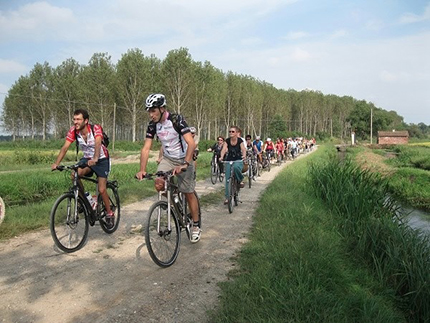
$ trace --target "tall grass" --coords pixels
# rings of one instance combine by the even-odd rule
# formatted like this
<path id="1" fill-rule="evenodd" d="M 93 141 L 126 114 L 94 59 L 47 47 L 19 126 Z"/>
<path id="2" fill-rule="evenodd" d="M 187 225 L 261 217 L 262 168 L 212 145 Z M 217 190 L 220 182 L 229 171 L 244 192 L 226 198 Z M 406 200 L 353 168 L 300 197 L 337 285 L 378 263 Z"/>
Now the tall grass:
<path id="1" fill-rule="evenodd" d="M 388 182 L 382 179 L 379 175 L 363 171 L 348 159 L 343 162 L 332 156 L 322 161 L 312 164 L 309 168 L 309 183 L 317 197 L 325 201 L 329 208 L 335 211 L 339 229 L 347 242 L 353 254 L 369 265 L 376 275 L 381 283 L 392 288 L 400 306 L 408 316 L 408 322 L 430 322 L 430 242 L 427 236 L 422 235 L 397 219 L 399 209 L 396 203 L 389 195 L 389 189 Z"/>
<path id="2" fill-rule="evenodd" d="M 222 290 L 219 308 L 212 312 L 210 321 L 215 322 L 405 322 L 404 317 L 394 306 L 388 290 L 375 279 L 370 271 L 357 265 L 357 260 L 351 256 L 337 227 L 337 219 L 323 202 L 311 195 L 306 185 L 307 164 L 306 160 L 299 160 L 278 175 L 262 196 L 254 220 L 248 243 L 243 247 L 237 259 L 240 267 L 231 273 L 228 281 L 220 284 Z M 322 156 L 319 150 L 307 158 L 315 160 Z"/>

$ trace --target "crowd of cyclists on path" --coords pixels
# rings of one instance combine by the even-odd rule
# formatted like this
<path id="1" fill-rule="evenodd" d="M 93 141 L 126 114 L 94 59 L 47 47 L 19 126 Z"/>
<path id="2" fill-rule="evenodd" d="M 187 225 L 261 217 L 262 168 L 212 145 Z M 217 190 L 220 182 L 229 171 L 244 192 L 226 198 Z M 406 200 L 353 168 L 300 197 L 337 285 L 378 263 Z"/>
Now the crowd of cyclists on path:
<path id="1" fill-rule="evenodd" d="M 193 243 L 199 242 L 201 235 L 201 229 L 199 225 L 198 202 L 194 193 L 196 181 L 196 161 L 198 154 L 198 149 L 195 139 L 195 128 L 189 126 L 182 115 L 169 112 L 167 109 L 165 95 L 157 93 L 149 95 L 144 102 L 150 119 L 145 140 L 140 155 L 140 168 L 136 175 L 137 180 L 143 180 L 147 174 L 146 169 L 153 140 L 157 138 L 161 143 L 160 153 L 157 160 L 158 165 L 157 171 L 172 171 L 177 176 L 179 190 L 185 195 L 193 221 L 192 233 L 189 240 Z M 219 169 L 228 179 L 232 170 L 241 186 L 244 187 L 244 173 L 247 168 L 247 155 L 252 154 L 263 166 L 263 159 L 271 163 L 273 159 L 286 160 L 290 158 L 294 159 L 298 153 L 312 150 L 315 144 L 315 139 L 308 140 L 303 138 L 277 138 L 275 143 L 268 137 L 264 143 L 258 135 L 253 141 L 249 134 L 243 140 L 241 128 L 232 125 L 229 129 L 229 138 L 218 137 L 216 143 L 209 149 L 218 157 Z M 76 141 L 84 155 L 80 162 L 87 166 L 78 170 L 79 176 L 91 176 L 94 172 L 98 179 L 98 189 L 107 207 L 106 222 L 112 226 L 116 223 L 114 211 L 110 210 L 106 187 L 107 178 L 110 172 L 110 159 L 107 147 L 103 140 L 103 131 L 100 125 L 90 125 L 88 112 L 83 109 L 79 109 L 74 112 L 73 125 L 68 131 L 65 142 L 51 168 L 55 170 L 64 157 L 71 144 Z M 164 189 L 164 179 L 160 177 L 154 181 L 155 190 L 160 191 Z M 230 164 L 223 165 L 225 161 L 236 161 L 231 170 Z M 228 188 L 226 179 L 225 193 L 227 198 Z M 80 183 L 81 191 L 84 195 L 84 186 Z"/>

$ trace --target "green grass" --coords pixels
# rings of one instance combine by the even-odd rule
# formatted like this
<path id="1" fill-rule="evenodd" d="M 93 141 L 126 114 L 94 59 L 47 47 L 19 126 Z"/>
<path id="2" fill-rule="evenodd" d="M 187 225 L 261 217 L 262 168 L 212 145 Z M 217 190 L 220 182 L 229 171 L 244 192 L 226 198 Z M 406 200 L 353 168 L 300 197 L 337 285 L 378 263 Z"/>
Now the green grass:
<path id="1" fill-rule="evenodd" d="M 33 230 L 47 227 L 49 223 L 49 217 L 50 211 L 56 199 L 70 188 L 71 181 L 69 172 L 51 172 L 49 165 L 42 165 L 38 164 L 23 171 L 7 173 L 0 173 L 0 195 L 6 204 L 7 210 L 7 215 L 4 221 L 0 227 L 0 239 L 5 239 Z M 109 180 L 118 180 L 119 186 L 119 193 L 122 205 L 138 201 L 144 198 L 155 194 L 155 192 L 152 181 L 144 181 L 140 182 L 134 179 L 134 175 L 138 172 L 140 166 L 136 163 L 130 164 L 121 164 L 113 165 Z M 197 181 L 208 177 L 210 173 L 210 161 L 213 154 L 206 152 L 202 152 L 198 157 Z M 85 181 L 85 189 L 91 192 L 95 192 L 95 185 Z M 147 172 L 155 172 L 156 168 L 156 163 L 149 163 Z"/>
<path id="2" fill-rule="evenodd" d="M 237 260 L 241 268 L 230 274 L 230 279 L 220 285 L 222 291 L 219 308 L 211 313 L 211 322 L 406 322 L 404 316 L 395 306 L 389 289 L 380 283 L 368 268 L 360 263 L 350 251 L 338 229 L 338 219 L 322 201 L 313 197 L 306 184 L 306 176 L 309 165 L 307 161 L 320 159 L 323 152 L 321 149 L 304 160 L 299 160 L 278 175 L 262 196 L 254 220 L 248 243 L 243 247 Z"/>

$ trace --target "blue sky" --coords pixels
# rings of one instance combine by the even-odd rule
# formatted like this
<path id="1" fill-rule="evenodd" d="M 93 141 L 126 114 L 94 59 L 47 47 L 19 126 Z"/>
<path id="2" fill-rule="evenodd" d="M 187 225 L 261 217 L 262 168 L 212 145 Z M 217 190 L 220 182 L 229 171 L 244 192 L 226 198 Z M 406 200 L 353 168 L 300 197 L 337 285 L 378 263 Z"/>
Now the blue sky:
<path id="1" fill-rule="evenodd" d="M 115 64 L 128 49 L 140 48 L 145 55 L 154 54 L 162 60 L 171 49 L 187 47 L 194 61 L 209 61 L 218 69 L 249 75 L 272 84 L 277 88 L 301 90 L 306 88 L 320 91 L 325 94 L 348 95 L 371 102 L 386 110 L 394 110 L 409 123 L 423 122 L 430 126 L 430 1 L 410 0 L 325 0 L 211 0 L 100 0 L 12 1 L 0 0 L 0 105 L 8 90 L 20 76 L 29 73 L 35 64 L 47 61 L 53 68 L 71 57 L 85 65 L 95 52 L 108 52 Z"/>

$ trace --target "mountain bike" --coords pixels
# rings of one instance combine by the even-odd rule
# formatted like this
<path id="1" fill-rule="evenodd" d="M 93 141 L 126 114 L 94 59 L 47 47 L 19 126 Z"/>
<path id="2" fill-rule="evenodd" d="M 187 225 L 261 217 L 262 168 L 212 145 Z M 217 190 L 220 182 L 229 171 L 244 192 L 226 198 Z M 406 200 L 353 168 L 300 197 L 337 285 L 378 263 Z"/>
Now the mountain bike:
<path id="1" fill-rule="evenodd" d="M 93 207 L 80 189 L 78 183 L 78 168 L 86 168 L 87 164 L 78 163 L 70 166 L 65 166 L 59 165 L 56 169 L 60 171 L 68 170 L 73 172 L 73 179 L 72 186 L 69 191 L 60 196 L 53 205 L 50 215 L 50 232 L 56 246 L 63 251 L 67 253 L 75 252 L 83 247 L 87 240 L 88 236 L 89 225 L 94 226 L 97 220 L 104 232 L 110 234 L 116 231 L 118 227 L 120 219 L 120 201 L 118 191 L 118 182 L 108 180 L 106 189 L 109 196 L 110 206 L 115 215 L 115 222 L 113 226 L 107 224 L 105 220 L 107 212 L 102 197 L 99 193 L 97 184 L 99 180 L 89 177 L 80 177 L 80 179 L 96 184 L 96 205 L 95 210 Z"/>
<path id="2" fill-rule="evenodd" d="M 3 221 L 5 216 L 5 204 L 2 198 L 0 196 L 0 226 Z"/>
<path id="3" fill-rule="evenodd" d="M 219 158 L 217 154 L 214 154 L 212 159 L 211 162 L 211 180 L 212 184 L 216 184 L 217 179 L 218 180 L 221 182 L 224 180 L 224 174 L 220 171 L 219 164 Z"/>
<path id="4" fill-rule="evenodd" d="M 164 192 L 159 192 L 159 199 L 149 208 L 145 234 L 145 240 L 148 252 L 152 260 L 159 266 L 164 268 L 172 265 L 176 260 L 179 254 L 180 248 L 181 233 L 184 229 L 189 240 L 191 238 L 193 222 L 186 200 L 185 195 L 179 191 L 177 183 L 175 183 L 172 171 L 164 172 L 160 171 L 154 174 L 146 174 L 144 178 L 151 180 L 155 176 L 164 177 Z M 201 212 L 199 198 L 196 192 L 194 192 L 198 202 L 199 227 L 201 228 Z M 167 200 L 162 199 L 163 193 L 167 198 Z"/>
<path id="5" fill-rule="evenodd" d="M 247 155 L 248 171 L 247 169 L 248 185 L 250 189 L 252 186 L 252 181 L 256 179 L 255 178 L 257 170 L 256 159 L 253 152 L 251 151 L 247 151 Z"/>
<path id="6" fill-rule="evenodd" d="M 269 157 L 270 157 L 270 153 L 268 152 L 262 154 L 262 167 L 263 169 L 267 169 L 267 171 L 270 171 L 271 169 L 271 165 Z"/>
<path id="7" fill-rule="evenodd" d="M 238 162 L 242 162 L 241 160 L 239 161 L 224 161 L 225 166 L 225 168 L 228 164 L 230 168 L 230 175 L 228 179 L 226 177 L 226 179 L 228 183 L 228 197 L 227 195 L 228 203 L 228 207 L 229 213 L 232 213 L 235 206 L 238 206 L 239 200 L 240 184 L 235 175 L 234 174 L 233 165 Z"/>

